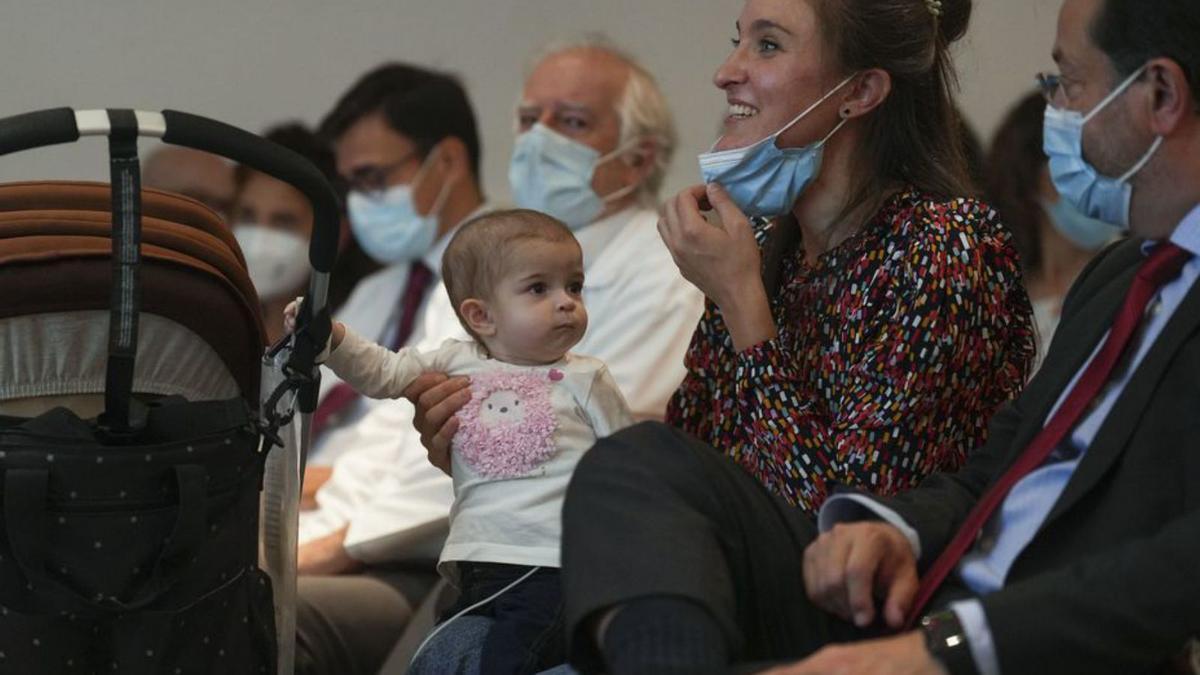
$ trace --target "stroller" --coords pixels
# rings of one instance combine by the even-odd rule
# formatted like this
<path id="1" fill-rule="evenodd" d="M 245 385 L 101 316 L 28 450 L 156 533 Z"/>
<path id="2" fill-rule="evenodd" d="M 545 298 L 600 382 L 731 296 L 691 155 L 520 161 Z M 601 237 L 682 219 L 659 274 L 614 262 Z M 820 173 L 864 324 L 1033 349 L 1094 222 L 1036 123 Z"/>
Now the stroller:
<path id="1" fill-rule="evenodd" d="M 319 375 L 315 360 L 329 333 L 326 292 L 340 225 L 337 196 L 318 170 L 301 157 L 245 131 L 188 113 L 58 108 L 0 119 L 0 155 L 95 136 L 108 137 L 112 185 L 72 182 L 24 183 L 0 186 L 0 598 L 0 673 L 289 673 L 293 672 L 296 522 L 309 416 L 315 406 Z M 140 188 L 137 146 L 139 135 L 219 154 L 292 184 L 312 202 L 315 222 L 309 257 L 314 270 L 295 335 L 267 350 L 257 300 L 232 233 L 209 209 L 184 197 Z"/>

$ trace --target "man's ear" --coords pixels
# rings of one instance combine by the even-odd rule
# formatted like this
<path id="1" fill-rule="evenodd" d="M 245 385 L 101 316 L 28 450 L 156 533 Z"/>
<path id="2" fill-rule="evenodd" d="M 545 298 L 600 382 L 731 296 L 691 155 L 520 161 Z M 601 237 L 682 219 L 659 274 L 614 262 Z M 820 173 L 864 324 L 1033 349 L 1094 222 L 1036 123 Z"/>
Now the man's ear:
<path id="1" fill-rule="evenodd" d="M 496 331 L 495 322 L 486 301 L 474 298 L 469 298 L 460 303 L 460 313 L 466 323 L 473 333 L 481 337 L 490 337 L 495 335 Z"/>
<path id="2" fill-rule="evenodd" d="M 659 143 L 656 139 L 647 138 L 640 141 L 628 151 L 626 164 L 634 170 L 637 182 L 641 183 L 647 179 L 649 175 L 656 170 L 659 150 Z"/>
<path id="3" fill-rule="evenodd" d="M 1195 114 L 1195 106 L 1188 76 L 1174 60 L 1167 58 L 1155 58 L 1147 64 L 1147 76 L 1154 92 L 1153 101 L 1150 113 L 1150 120 L 1155 135 L 1167 136 L 1176 131 L 1180 124 Z"/>
<path id="4" fill-rule="evenodd" d="M 441 167 L 445 180 L 459 182 L 464 179 L 471 179 L 473 169 L 469 153 L 465 143 L 460 139 L 454 136 L 448 136 L 442 140 L 437 160 Z"/>

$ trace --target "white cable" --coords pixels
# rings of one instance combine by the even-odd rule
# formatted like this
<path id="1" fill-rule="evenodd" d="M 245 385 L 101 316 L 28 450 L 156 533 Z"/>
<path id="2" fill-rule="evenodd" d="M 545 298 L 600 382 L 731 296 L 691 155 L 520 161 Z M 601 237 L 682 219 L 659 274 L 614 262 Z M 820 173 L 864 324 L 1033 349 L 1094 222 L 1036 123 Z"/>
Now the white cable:
<path id="1" fill-rule="evenodd" d="M 534 568 L 499 591 L 488 597 L 460 611 L 436 627 L 419 645 L 410 661 L 409 666 L 411 667 L 428 643 L 443 629 L 455 620 L 467 613 L 493 601 L 519 584 L 541 569 L 543 568 L 539 566 Z"/>

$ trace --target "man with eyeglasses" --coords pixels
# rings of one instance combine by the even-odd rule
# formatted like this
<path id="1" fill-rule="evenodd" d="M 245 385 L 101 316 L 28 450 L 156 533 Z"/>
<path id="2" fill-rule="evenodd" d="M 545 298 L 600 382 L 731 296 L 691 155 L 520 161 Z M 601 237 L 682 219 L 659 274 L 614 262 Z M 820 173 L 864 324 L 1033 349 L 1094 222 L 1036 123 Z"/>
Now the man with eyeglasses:
<path id="1" fill-rule="evenodd" d="M 437 581 L 432 565 L 440 545 L 438 538 L 453 498 L 451 482 L 419 454 L 405 454 L 402 434 L 411 424 L 411 407 L 395 401 L 377 401 L 361 397 L 326 370 L 313 423 L 314 444 L 303 486 L 309 508 L 301 514 L 299 561 L 300 580 L 297 625 L 297 673 L 375 673 L 417 603 Z M 456 227 L 488 209 L 478 180 L 481 151 L 474 113 L 463 87 L 453 76 L 397 62 L 368 72 L 343 95 L 321 125 L 321 133 L 333 146 L 338 172 L 349 184 L 347 207 L 352 233 L 365 252 L 385 267 L 360 282 L 337 317 L 374 341 L 394 348 L 464 336 L 439 280 L 441 256 Z M 406 531 L 404 541 L 389 541 L 386 535 L 414 523 L 424 526 L 423 532 Z M 403 502 L 376 502 L 378 495 L 402 490 Z"/>
<path id="2" fill-rule="evenodd" d="M 610 605 L 571 624 L 574 659 L 594 673 L 599 649 L 636 646 L 645 634 L 672 638 L 638 651 L 644 660 L 671 664 L 700 655 L 729 655 L 748 661 L 803 660 L 764 671 L 772 675 L 1112 674 L 1193 672 L 1184 647 L 1200 629 L 1200 283 L 1200 4 L 1196 0 L 1064 0 L 1053 54 L 1062 75 L 1042 78 L 1048 94 L 1044 145 L 1056 190 L 1086 215 L 1121 226 L 1131 237 L 1107 248 L 1083 271 L 1065 300 L 1061 322 L 1042 368 L 1020 397 L 993 418 L 988 439 L 956 474 L 935 474 L 911 492 L 887 499 L 843 491 L 824 503 L 816 528 L 705 448 L 631 462 L 641 444 L 618 433 L 597 443 L 576 471 L 564 508 L 564 556 L 568 611 L 572 606 L 572 563 L 581 589 L 607 569 L 627 583 Z M 612 499 L 635 499 L 642 513 L 670 513 L 679 527 L 649 535 L 668 538 L 678 550 L 702 552 L 709 566 L 681 571 L 664 593 L 644 594 L 642 581 L 622 561 L 629 549 L 572 548 L 572 527 L 637 533 L 641 515 L 623 521 L 620 509 L 602 509 Z M 610 669 L 610 673 L 728 672 L 728 659 L 713 656 L 702 667 Z M 715 475 L 711 491 L 689 490 L 695 475 Z M 649 427 L 632 432 L 633 440 L 671 430 Z M 731 516 L 730 503 L 755 516 L 752 521 Z M 735 672 L 761 672 L 761 662 Z M 699 645 L 694 636 L 717 636 Z"/>

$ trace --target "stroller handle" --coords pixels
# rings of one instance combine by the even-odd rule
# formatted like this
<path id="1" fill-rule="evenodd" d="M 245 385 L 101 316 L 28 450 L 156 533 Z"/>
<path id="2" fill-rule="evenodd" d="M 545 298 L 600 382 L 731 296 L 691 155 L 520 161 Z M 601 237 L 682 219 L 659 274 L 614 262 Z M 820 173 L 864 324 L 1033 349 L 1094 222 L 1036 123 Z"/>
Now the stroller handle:
<path id="1" fill-rule="evenodd" d="M 340 225 L 339 197 L 321 172 L 311 162 L 295 152 L 237 127 L 196 115 L 172 110 L 153 112 L 118 109 L 79 110 L 63 107 L 25 113 L 0 119 L 0 156 L 35 148 L 77 141 L 81 136 L 156 136 L 165 142 L 223 156 L 290 184 L 306 196 L 313 208 L 314 226 L 309 248 L 309 260 L 313 270 L 306 299 L 301 308 L 288 367 L 293 373 L 306 374 L 307 382 L 300 387 L 298 406 L 303 413 L 315 411 L 319 378 L 315 362 L 328 337 L 330 326 L 326 307 L 329 275 L 336 259 Z M 127 383 L 114 380 L 106 387 L 107 409 L 117 409 L 121 428 L 131 425 L 118 402 L 129 397 L 132 381 L 133 346 L 127 335 L 136 335 L 137 279 L 128 270 L 136 268 L 136 258 L 131 266 L 114 256 L 118 271 L 124 269 L 124 281 L 114 284 L 113 324 L 119 332 L 118 349 L 129 351 L 119 369 L 114 370 L 114 351 L 110 344 L 110 373 L 123 372 Z M 141 207 L 137 194 L 134 203 Z M 125 323 L 134 329 L 123 330 Z"/>
<path id="2" fill-rule="evenodd" d="M 309 249 L 310 264 L 319 274 L 329 274 L 335 261 L 340 225 L 340 212 L 337 195 L 319 170 L 299 154 L 234 126 L 196 115 L 172 110 L 158 112 L 132 111 L 137 123 L 139 136 L 158 137 L 164 142 L 213 153 L 246 165 L 289 184 L 305 195 L 312 205 L 314 216 L 314 230 Z M 74 142 L 83 136 L 108 135 L 111 129 L 110 110 L 79 110 L 63 107 L 25 113 L 0 119 L 0 156 L 45 146 Z M 313 297 L 314 310 L 324 306 L 324 297 Z"/>

